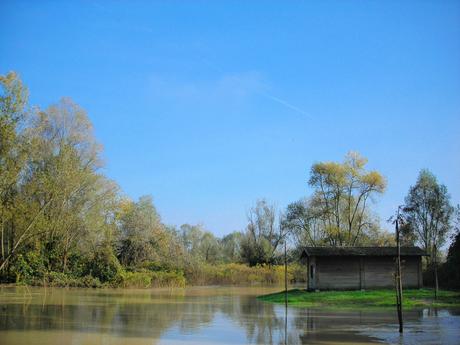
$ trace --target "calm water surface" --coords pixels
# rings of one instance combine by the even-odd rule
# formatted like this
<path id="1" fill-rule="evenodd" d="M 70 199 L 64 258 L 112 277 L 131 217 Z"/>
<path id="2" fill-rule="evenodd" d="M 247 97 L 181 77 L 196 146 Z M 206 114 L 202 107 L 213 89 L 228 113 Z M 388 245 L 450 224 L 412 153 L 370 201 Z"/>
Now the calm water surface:
<path id="1" fill-rule="evenodd" d="M 379 343 L 402 344 L 460 344 L 460 310 L 446 310 L 418 309 L 405 312 L 406 332 L 402 338 L 397 334 L 396 315 L 392 310 L 382 311 L 336 311 L 300 308 L 288 308 L 286 317 L 284 306 L 273 305 L 256 300 L 257 295 L 278 291 L 281 288 L 241 287 L 196 287 L 174 290 L 110 290 L 21 288 L 1 287 L 0 292 L 0 344 L 75 344 L 220 344 L 370 344 Z"/>

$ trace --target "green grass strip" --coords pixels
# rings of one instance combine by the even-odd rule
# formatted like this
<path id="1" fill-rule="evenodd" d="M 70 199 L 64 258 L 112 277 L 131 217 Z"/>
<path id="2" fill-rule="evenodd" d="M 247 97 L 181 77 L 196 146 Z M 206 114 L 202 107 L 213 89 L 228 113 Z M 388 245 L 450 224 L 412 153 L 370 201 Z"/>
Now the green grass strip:
<path id="1" fill-rule="evenodd" d="M 392 307 L 396 305 L 395 291 L 390 289 L 382 290 L 350 291 L 327 291 L 311 292 L 304 290 L 294 289 L 288 291 L 288 305 L 299 307 L 324 307 L 351 308 L 388 307 Z M 438 291 L 438 298 L 434 300 L 434 291 L 431 289 L 411 289 L 403 291 L 403 306 L 407 308 L 428 306 L 437 307 L 460 307 L 460 292 L 456 291 L 448 291 L 444 290 Z M 284 303 L 285 299 L 284 291 L 257 297 L 260 300 L 273 303 Z"/>

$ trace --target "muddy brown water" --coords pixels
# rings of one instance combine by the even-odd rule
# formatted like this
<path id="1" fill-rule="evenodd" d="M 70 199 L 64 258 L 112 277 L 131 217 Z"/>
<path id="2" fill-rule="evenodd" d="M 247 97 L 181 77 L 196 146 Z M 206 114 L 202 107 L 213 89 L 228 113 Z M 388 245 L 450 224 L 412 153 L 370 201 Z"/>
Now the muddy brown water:
<path id="1" fill-rule="evenodd" d="M 403 336 L 398 335 L 396 313 L 392 310 L 331 310 L 288 307 L 287 314 L 283 305 L 275 305 L 257 300 L 257 295 L 280 291 L 280 287 L 192 287 L 184 289 L 116 290 L 0 287 L 0 345 L 33 344 L 70 344 L 74 345 L 99 344 L 248 344 L 370 344 L 380 343 L 401 344 L 460 344 L 460 309 L 418 309 L 405 311 L 405 332 Z"/>

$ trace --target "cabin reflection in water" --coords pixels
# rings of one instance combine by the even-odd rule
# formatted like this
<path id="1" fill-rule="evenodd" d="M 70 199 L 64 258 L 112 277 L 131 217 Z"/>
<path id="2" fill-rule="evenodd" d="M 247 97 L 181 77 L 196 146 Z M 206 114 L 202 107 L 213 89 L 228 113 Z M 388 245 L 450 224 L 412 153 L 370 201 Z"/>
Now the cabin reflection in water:
<path id="1" fill-rule="evenodd" d="M 172 290 L 102 290 L 81 289 L 0 288 L 0 344 L 62 345 L 67 344 L 119 344 L 140 345 L 163 344 L 288 344 L 292 345 L 309 344 L 363 344 L 376 343 L 397 333 L 395 310 L 379 310 L 347 311 L 331 309 L 327 310 L 288 307 L 286 317 L 284 305 L 271 304 L 255 299 L 259 295 L 277 292 L 280 288 L 252 287 L 197 287 Z M 460 337 L 460 317 L 451 315 L 452 311 L 434 311 L 426 309 L 405 310 L 407 332 L 403 336 L 434 337 L 431 343 L 457 344 Z M 417 330 L 417 334 L 409 332 L 411 328 Z M 375 334 L 381 332 L 378 341 Z"/>

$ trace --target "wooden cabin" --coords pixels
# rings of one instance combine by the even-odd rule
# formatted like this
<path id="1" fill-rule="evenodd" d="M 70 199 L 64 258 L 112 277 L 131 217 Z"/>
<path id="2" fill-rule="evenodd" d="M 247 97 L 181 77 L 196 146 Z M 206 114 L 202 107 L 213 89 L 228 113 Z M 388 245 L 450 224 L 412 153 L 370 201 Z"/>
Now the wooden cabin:
<path id="1" fill-rule="evenodd" d="M 302 261 L 308 265 L 308 290 L 343 290 L 366 289 L 385 288 L 394 287 L 395 260 L 397 253 L 397 247 L 306 247 L 302 253 Z M 422 288 L 422 272 L 421 257 L 427 254 L 418 247 L 401 247 L 402 278 L 403 288 Z"/>

